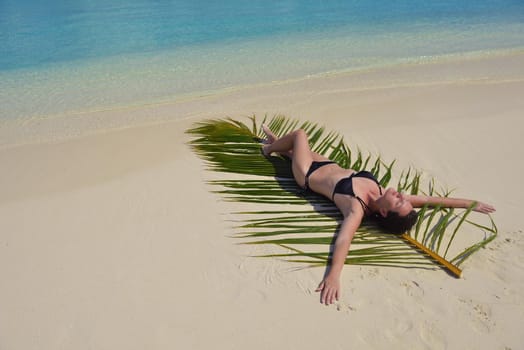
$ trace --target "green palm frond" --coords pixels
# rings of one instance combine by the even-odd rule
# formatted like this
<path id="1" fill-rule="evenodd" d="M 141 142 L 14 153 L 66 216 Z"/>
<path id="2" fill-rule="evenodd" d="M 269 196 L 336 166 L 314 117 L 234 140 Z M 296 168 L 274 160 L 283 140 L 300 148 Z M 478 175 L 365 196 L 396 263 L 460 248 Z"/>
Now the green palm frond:
<path id="1" fill-rule="evenodd" d="M 278 246 L 285 252 L 264 255 L 313 265 L 326 264 L 330 259 L 330 251 L 343 216 L 330 200 L 313 193 L 305 193 L 293 180 L 290 161 L 282 157 L 262 157 L 260 143 L 264 136 L 259 125 L 266 124 L 278 137 L 298 128 L 305 129 L 313 150 L 330 158 L 343 167 L 357 170 L 368 169 L 377 177 L 383 187 L 389 186 L 394 176 L 394 161 L 387 163 L 378 156 L 363 153 L 359 148 L 353 153 L 338 133 L 328 132 L 318 124 L 290 119 L 283 116 L 276 116 L 271 118 L 264 117 L 260 124 L 252 117 L 250 127 L 243 123 L 232 119 L 218 119 L 199 122 L 187 132 L 195 137 L 190 143 L 192 148 L 207 164 L 210 170 L 238 175 L 239 179 L 213 180 L 209 182 L 226 201 L 257 205 L 258 210 L 237 212 L 240 223 L 237 227 L 237 235 L 245 244 Z M 473 207 L 459 211 L 452 209 L 436 207 L 423 207 L 419 212 L 419 220 L 411 232 L 398 236 L 381 232 L 372 222 L 364 221 L 356 233 L 346 263 L 351 264 L 431 268 L 435 263 L 460 276 L 460 265 L 475 252 L 496 238 L 497 229 L 492 219 L 485 225 L 469 219 Z M 407 193 L 448 196 L 449 192 L 438 193 L 435 189 L 435 180 L 423 181 L 421 171 L 411 168 L 400 172 L 396 188 Z M 459 231 L 466 231 L 469 236 L 459 235 Z M 289 205 L 296 209 L 288 210 Z"/>

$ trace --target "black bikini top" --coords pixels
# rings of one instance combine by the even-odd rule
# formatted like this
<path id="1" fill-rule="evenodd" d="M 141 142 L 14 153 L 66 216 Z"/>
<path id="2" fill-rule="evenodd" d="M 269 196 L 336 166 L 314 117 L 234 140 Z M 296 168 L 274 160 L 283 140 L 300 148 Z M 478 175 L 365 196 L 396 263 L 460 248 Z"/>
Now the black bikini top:
<path id="1" fill-rule="evenodd" d="M 370 214 L 372 211 L 369 207 L 359 196 L 355 195 L 353 188 L 352 179 L 355 177 L 361 177 L 369 179 L 375 182 L 379 189 L 380 194 L 382 195 L 382 191 L 379 182 L 371 172 L 363 170 L 358 172 L 353 173 L 348 177 L 342 179 L 337 182 L 333 191 L 332 198 L 334 202 L 334 197 L 336 193 L 349 195 L 357 199 L 361 204 L 366 213 L 366 209 Z"/>

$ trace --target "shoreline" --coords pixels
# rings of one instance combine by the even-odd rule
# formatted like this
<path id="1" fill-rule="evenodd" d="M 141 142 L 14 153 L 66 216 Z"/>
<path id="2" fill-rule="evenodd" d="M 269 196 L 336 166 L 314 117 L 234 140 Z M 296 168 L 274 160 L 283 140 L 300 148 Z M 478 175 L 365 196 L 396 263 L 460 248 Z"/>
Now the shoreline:
<path id="1" fill-rule="evenodd" d="M 81 111 L 72 111 L 59 114 L 0 120 L 0 149 L 4 149 L 32 143 L 53 142 L 101 132 L 107 132 L 124 128 L 152 125 L 165 122 L 173 122 L 212 114 L 205 109 L 196 107 L 198 104 L 213 105 L 213 101 L 220 100 L 230 102 L 236 98 L 251 94 L 263 95 L 273 95 L 276 91 L 291 90 L 300 90 L 304 93 L 317 94 L 316 86 L 323 86 L 319 93 L 334 93 L 334 89 L 328 89 L 327 84 L 332 83 L 343 92 L 356 93 L 372 90 L 419 87 L 460 84 L 478 84 L 522 82 L 524 78 L 524 73 L 520 74 L 518 69 L 524 60 L 524 49 L 514 49 L 483 53 L 471 53 L 455 55 L 447 55 L 424 62 L 413 62 L 397 63 L 382 67 L 320 73 L 315 75 L 294 79 L 226 88 L 218 90 L 204 91 L 179 96 L 176 100 L 167 100 L 137 105 L 130 105 Z M 268 110 L 251 111 L 253 113 L 281 113 Z M 169 110 L 178 113 L 176 117 L 167 114 Z M 498 65 L 496 72 L 490 68 Z M 218 115 L 228 111 L 216 111 Z M 194 113 L 187 113 L 188 109 Z"/>

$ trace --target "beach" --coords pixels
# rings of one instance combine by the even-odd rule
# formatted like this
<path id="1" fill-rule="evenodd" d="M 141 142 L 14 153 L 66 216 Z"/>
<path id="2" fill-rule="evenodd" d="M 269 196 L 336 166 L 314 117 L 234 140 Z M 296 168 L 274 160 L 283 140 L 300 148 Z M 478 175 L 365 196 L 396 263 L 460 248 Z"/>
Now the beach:
<path id="1" fill-rule="evenodd" d="M 524 226 L 520 219 L 522 157 L 524 152 L 523 131 L 524 52 L 513 52 L 408 64 L 239 87 L 171 102 L 79 112 L 3 123 L 0 129 L 0 277 L 0 348 L 7 349 L 147 349 L 160 348 L 191 349 L 349 349 L 521 349 L 524 345 L 520 323 L 524 316 Z M 463 263 L 463 278 L 456 279 L 439 269 L 414 269 L 349 265 L 342 274 L 342 298 L 333 306 L 320 305 L 316 289 L 326 267 L 309 267 L 273 258 L 255 258 L 261 248 L 236 244 L 232 219 L 237 204 L 224 202 L 207 182 L 212 177 L 205 164 L 188 146 L 191 136 L 184 132 L 201 120 L 229 117 L 249 123 L 249 116 L 279 115 L 316 122 L 340 133 L 349 144 L 397 162 L 399 168 L 416 167 L 454 191 L 455 196 L 478 199 L 494 205 L 498 237 Z"/>

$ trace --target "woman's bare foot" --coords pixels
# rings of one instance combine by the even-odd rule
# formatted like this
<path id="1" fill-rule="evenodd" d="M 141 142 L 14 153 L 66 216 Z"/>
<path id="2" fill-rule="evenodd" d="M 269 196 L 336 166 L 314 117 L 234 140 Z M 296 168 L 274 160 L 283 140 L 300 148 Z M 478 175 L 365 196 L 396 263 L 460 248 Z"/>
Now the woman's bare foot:
<path id="1" fill-rule="evenodd" d="M 271 145 L 279 138 L 264 124 L 263 123 L 262 128 L 262 129 L 266 135 L 267 139 L 265 140 L 265 144 L 262 149 L 262 153 L 267 157 L 273 152 L 270 151 Z M 285 156 L 291 158 L 292 156 L 292 152 L 290 149 L 289 151 L 283 152 L 279 152 L 280 156 Z"/>
<path id="2" fill-rule="evenodd" d="M 278 139 L 276 135 L 264 124 L 262 125 L 262 129 L 266 135 L 267 139 L 267 143 L 271 144 Z"/>
<path id="3" fill-rule="evenodd" d="M 270 148 L 272 143 L 277 140 L 277 138 L 275 134 L 264 124 L 263 123 L 262 128 L 262 129 L 266 135 L 266 140 L 264 140 L 265 145 L 263 145 L 262 150 L 263 155 L 267 157 L 271 154 Z"/>

